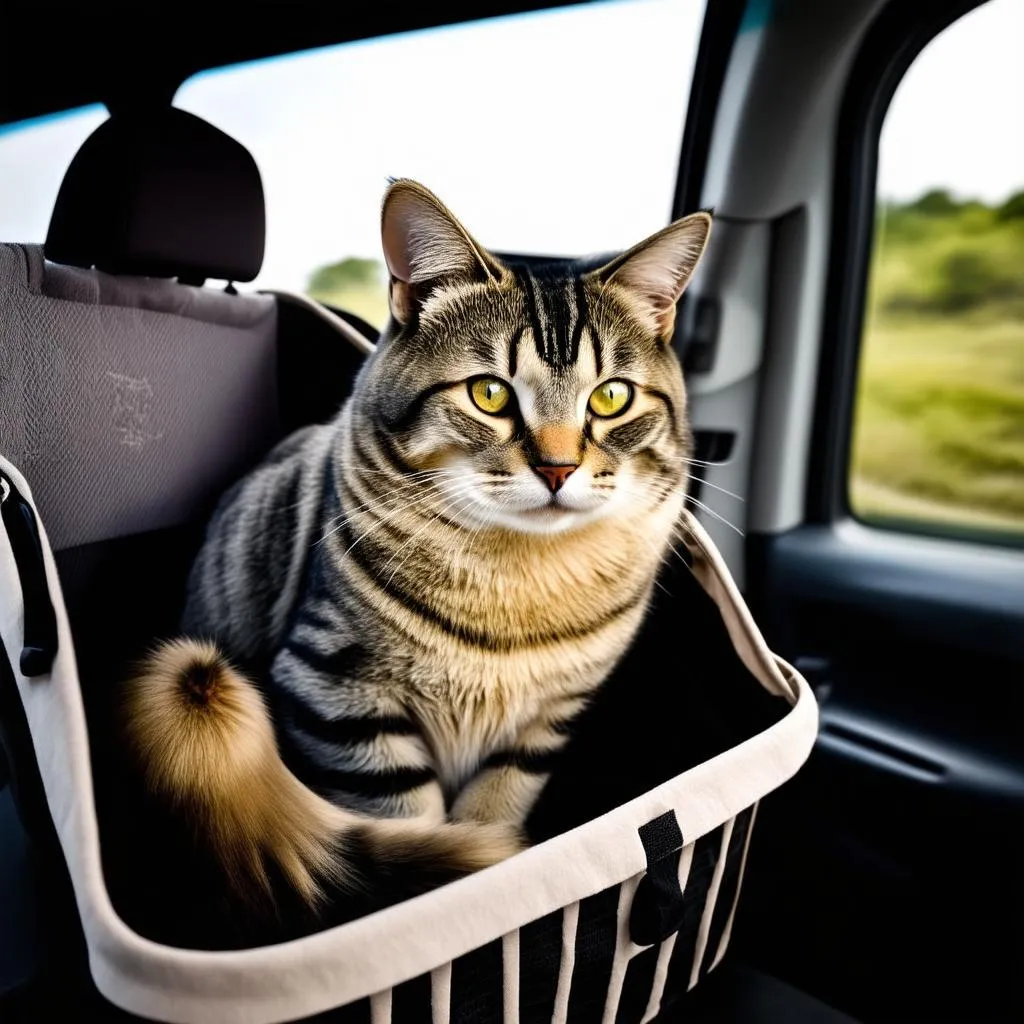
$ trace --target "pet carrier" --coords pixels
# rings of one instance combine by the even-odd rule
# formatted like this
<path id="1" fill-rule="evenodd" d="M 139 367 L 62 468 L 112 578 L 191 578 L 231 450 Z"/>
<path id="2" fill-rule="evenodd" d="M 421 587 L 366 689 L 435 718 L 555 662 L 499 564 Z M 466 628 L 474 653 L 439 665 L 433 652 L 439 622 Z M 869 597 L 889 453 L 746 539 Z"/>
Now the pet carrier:
<path id="1" fill-rule="evenodd" d="M 94 724 L 111 688 L 154 637 L 172 632 L 181 609 L 185 576 L 214 500 L 284 433 L 334 414 L 364 356 L 329 320 L 286 296 L 240 295 L 181 283 L 216 276 L 250 281 L 262 260 L 262 194 L 255 166 L 236 142 L 176 110 L 164 118 L 117 115 L 83 147 L 66 177 L 47 247 L 0 245 L 0 725 L 22 818 L 40 855 L 45 886 L 80 930 L 91 981 L 109 1012 L 168 1022 L 264 1024 L 305 1019 L 362 1022 L 641 1022 L 663 1014 L 721 960 L 729 943 L 758 801 L 794 773 L 812 750 L 818 720 L 814 698 L 801 676 L 767 649 L 712 541 L 692 516 L 641 633 L 594 703 L 530 818 L 532 848 L 490 869 L 367 916 L 288 941 L 230 949 L 187 948 L 161 941 L 124 912 L 126 884 L 109 843 L 106 744 Z M 193 166 L 186 189 L 161 167 Z M 123 182 L 127 143 L 133 148 L 132 182 Z"/>
<path id="2" fill-rule="evenodd" d="M 2 636 L 36 755 L 40 779 L 73 886 L 96 987 L 113 1004 L 143 1017 L 169 1022 L 286 1022 L 343 1007 L 336 1020 L 382 1023 L 389 1021 L 571 1021 L 638 1022 L 652 1019 L 719 963 L 728 944 L 758 800 L 794 773 L 810 751 L 816 729 L 816 707 L 805 683 L 790 667 L 768 651 L 709 537 L 692 517 L 685 520 L 686 550 L 696 585 L 690 598 L 706 600 L 722 618 L 719 636 L 705 609 L 692 616 L 699 633 L 692 642 L 715 652 L 716 666 L 707 656 L 693 657 L 692 688 L 723 691 L 704 699 L 722 715 L 743 698 L 743 687 L 772 694 L 787 710 L 767 727 L 620 805 L 483 872 L 340 927 L 266 948 L 211 952 L 166 947 L 135 933 L 120 920 L 105 886 L 90 769 L 89 740 L 72 635 L 53 556 L 25 479 L 10 463 L 0 460 L 4 531 L 0 536 L 0 576 L 3 580 Z M 628 695 L 654 714 L 687 713 L 696 700 L 647 693 L 633 684 Z M 662 680 L 678 686 L 690 673 L 663 650 Z M 693 759 L 684 746 L 689 729 L 679 729 L 681 761 Z"/>

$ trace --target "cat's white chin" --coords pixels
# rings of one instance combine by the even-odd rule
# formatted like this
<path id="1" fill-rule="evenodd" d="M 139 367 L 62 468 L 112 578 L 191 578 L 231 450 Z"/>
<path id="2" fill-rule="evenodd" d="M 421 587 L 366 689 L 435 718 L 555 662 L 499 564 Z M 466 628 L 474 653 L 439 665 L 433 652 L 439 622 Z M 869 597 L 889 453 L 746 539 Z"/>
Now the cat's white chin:
<path id="1" fill-rule="evenodd" d="M 541 506 L 519 510 L 503 509 L 478 509 L 475 514 L 469 514 L 476 524 L 522 533 L 541 534 L 557 534 L 581 528 L 608 514 L 607 502 L 589 509 L 579 510 L 549 503 Z"/>
<path id="2" fill-rule="evenodd" d="M 517 529 L 523 532 L 552 534 L 564 532 L 584 526 L 603 516 L 606 510 L 602 507 L 583 511 L 571 509 L 556 505 L 547 505 L 540 508 L 513 513 L 508 516 L 511 528 Z"/>

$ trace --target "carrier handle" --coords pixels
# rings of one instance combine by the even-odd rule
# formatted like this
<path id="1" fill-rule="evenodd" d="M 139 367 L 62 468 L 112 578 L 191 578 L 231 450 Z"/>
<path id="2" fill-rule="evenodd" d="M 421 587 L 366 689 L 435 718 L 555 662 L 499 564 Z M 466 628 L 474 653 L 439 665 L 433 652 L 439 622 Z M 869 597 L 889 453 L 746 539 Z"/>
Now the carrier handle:
<path id="1" fill-rule="evenodd" d="M 19 661 L 20 673 L 27 678 L 50 673 L 58 648 L 57 621 L 47 582 L 42 543 L 36 518 L 31 506 L 8 477 L 0 472 L 0 517 L 9 539 L 23 595 L 23 646 Z"/>
<path id="2" fill-rule="evenodd" d="M 679 930 L 685 913 L 685 905 L 679 879 L 679 862 L 684 840 L 675 812 L 671 810 L 639 827 L 638 831 L 647 859 L 647 871 L 637 887 L 630 910 L 629 928 L 632 941 L 638 945 L 647 946 L 660 942 Z"/>
<path id="3" fill-rule="evenodd" d="M 360 331 L 317 300 L 302 293 L 281 289 L 261 289 L 260 293 L 269 295 L 305 308 L 323 320 L 354 347 L 365 355 L 371 355 L 376 349 L 375 343 L 363 335 Z"/>

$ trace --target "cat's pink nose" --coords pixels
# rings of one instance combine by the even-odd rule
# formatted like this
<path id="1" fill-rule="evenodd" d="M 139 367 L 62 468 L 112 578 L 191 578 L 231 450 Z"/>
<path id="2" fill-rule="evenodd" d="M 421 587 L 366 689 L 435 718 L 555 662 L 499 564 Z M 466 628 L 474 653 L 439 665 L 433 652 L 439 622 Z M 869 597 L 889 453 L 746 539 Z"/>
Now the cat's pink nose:
<path id="1" fill-rule="evenodd" d="M 567 479 L 578 467 L 574 465 L 536 465 L 532 468 L 545 479 L 552 493 L 557 492 L 564 484 Z"/>

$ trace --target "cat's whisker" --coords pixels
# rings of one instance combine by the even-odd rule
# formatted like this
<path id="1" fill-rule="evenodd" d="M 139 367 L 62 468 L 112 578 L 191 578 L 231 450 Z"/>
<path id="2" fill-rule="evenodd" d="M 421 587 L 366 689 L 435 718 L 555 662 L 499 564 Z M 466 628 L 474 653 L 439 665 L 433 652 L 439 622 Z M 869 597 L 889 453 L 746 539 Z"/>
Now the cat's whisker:
<path id="1" fill-rule="evenodd" d="M 734 492 L 703 478 L 696 478 L 688 473 L 686 479 L 687 483 L 694 480 L 698 480 L 701 485 L 709 487 L 731 497 L 740 502 L 745 503 L 746 499 L 742 496 Z M 724 463 L 716 463 L 708 465 L 724 465 Z"/>
<path id="2" fill-rule="evenodd" d="M 400 504 L 379 519 L 367 530 L 359 536 L 340 557 L 345 558 L 361 541 L 403 513 L 412 512 L 436 497 L 444 497 L 444 492 L 439 488 L 437 493 L 428 493 L 412 504 Z M 345 525 L 341 524 L 322 537 L 320 543 L 326 540 Z M 453 481 L 452 486 L 458 485 L 461 481 Z M 368 514 L 374 514 L 371 510 Z"/>
<path id="3" fill-rule="evenodd" d="M 684 493 L 684 500 L 693 502 L 699 508 L 719 520 L 742 536 L 745 536 L 742 530 L 708 505 L 702 502 L 688 493 Z M 642 501 L 645 495 L 633 488 L 620 482 L 619 486 L 625 494 Z"/>
<path id="4" fill-rule="evenodd" d="M 658 559 L 659 565 L 664 566 L 669 564 L 667 556 L 667 553 L 659 553 L 656 546 L 650 540 L 646 535 L 638 534 L 641 538 L 648 547 L 648 548 Z M 662 583 L 655 574 L 654 585 L 669 597 L 673 597 L 670 592 Z"/>
<path id="5" fill-rule="evenodd" d="M 702 478 L 699 481 L 701 485 L 709 487 L 733 498 L 738 501 L 745 503 L 746 499 L 743 497 L 725 488 L 711 482 Z"/>
<path id="6" fill-rule="evenodd" d="M 679 552 L 678 547 L 681 544 L 689 550 L 689 546 L 686 542 L 687 538 L 686 532 L 680 523 L 677 523 L 669 540 L 669 550 L 674 554 L 692 571 L 692 567 L 689 560 Z"/>
<path id="7" fill-rule="evenodd" d="M 387 500 L 404 500 L 405 494 L 413 485 L 409 482 L 414 478 L 417 485 L 424 482 L 429 482 L 429 478 L 443 477 L 449 475 L 449 471 L 445 469 L 423 471 L 413 474 L 409 474 L 399 480 L 399 485 L 375 496 L 373 500 L 362 503 L 358 506 L 343 508 L 339 515 L 327 521 L 324 525 L 325 530 L 334 525 L 341 516 L 352 515 L 369 508 Z M 359 473 L 378 473 L 394 478 L 396 473 L 379 470 L 372 470 L 359 466 Z M 288 511 L 300 508 L 302 501 L 288 505 L 282 506 L 282 511 Z"/>
<path id="8" fill-rule="evenodd" d="M 729 465 L 733 459 L 712 461 L 696 459 L 689 456 L 676 456 L 671 461 L 683 462 L 692 465 L 706 467 L 723 467 Z"/>
<path id="9" fill-rule="evenodd" d="M 395 490 L 387 492 L 382 500 L 366 503 L 349 510 L 345 510 L 325 524 L 325 532 L 321 540 L 325 539 L 345 526 L 361 514 L 372 515 L 397 505 L 412 510 L 435 497 L 443 495 L 445 481 L 438 483 L 431 481 L 427 490 L 409 504 L 409 495 L 399 492 L 395 498 L 388 498 L 387 495 L 396 494 Z M 459 481 L 451 481 L 452 485 Z"/>
<path id="10" fill-rule="evenodd" d="M 395 488 L 376 496 L 373 500 L 365 502 L 353 507 L 349 506 L 343 508 L 338 515 L 328 520 L 324 525 L 325 531 L 339 524 L 343 525 L 359 514 L 375 509 L 385 508 L 397 502 L 407 500 L 406 488 Z"/>
<path id="11" fill-rule="evenodd" d="M 441 553 L 441 561 L 445 564 L 450 564 L 454 562 L 456 554 L 464 550 L 475 536 L 477 531 L 467 535 L 466 530 L 455 531 Z M 469 505 L 472 499 L 467 499 L 456 511 L 456 515 Z"/>
<path id="12" fill-rule="evenodd" d="M 659 553 L 657 546 L 645 534 L 637 534 L 640 538 L 647 546 L 650 552 L 657 557 L 659 564 L 664 566 L 669 564 L 667 555 L 667 551 Z M 668 596 L 672 597 L 671 593 L 661 582 L 656 575 L 654 581 L 655 586 Z M 671 544 L 667 550 L 672 550 Z"/>
<path id="13" fill-rule="evenodd" d="M 380 571 L 382 574 L 392 564 L 401 552 L 423 534 L 447 509 L 443 507 L 436 512 L 414 533 L 400 545 Z M 457 515 L 473 501 L 472 482 L 463 482 L 467 487 L 455 498 L 465 497 L 470 500 L 458 506 Z M 399 568 L 403 565 L 408 558 L 394 568 L 384 587 L 389 586 Z M 447 495 L 449 501 L 453 495 Z"/>
<path id="14" fill-rule="evenodd" d="M 398 485 L 390 490 L 394 492 L 408 489 L 433 478 L 451 476 L 451 471 L 446 468 L 431 469 L 407 474 L 399 474 L 393 471 L 371 469 L 364 465 L 357 463 L 351 463 L 347 468 L 355 471 L 360 475 L 379 475 L 386 476 Z"/>
<path id="15" fill-rule="evenodd" d="M 450 504 L 453 500 L 457 501 L 470 491 L 472 484 L 464 480 L 453 480 L 444 485 L 410 505 L 404 509 L 416 517 L 425 514 L 424 507 L 429 506 L 435 498 L 441 507 L 429 517 L 427 523 L 422 529 L 432 521 L 449 510 Z M 392 515 L 388 517 L 389 522 L 397 516 Z M 425 512 L 430 511 L 428 507 Z"/>
<path id="16" fill-rule="evenodd" d="M 403 482 L 400 486 L 389 490 L 380 495 L 375 496 L 374 500 L 362 503 L 355 507 L 348 507 L 343 509 L 338 516 L 331 519 L 325 525 L 325 529 L 331 527 L 343 516 L 353 516 L 371 508 L 379 507 L 399 501 L 407 500 L 407 492 L 412 486 Z M 449 476 L 448 470 L 430 471 L 432 478 Z M 433 485 L 435 479 L 429 479 L 425 482 L 429 485 Z M 411 488 L 418 491 L 418 486 Z M 417 484 L 424 482 L 420 479 Z"/>
<path id="17" fill-rule="evenodd" d="M 718 520 L 741 536 L 745 536 L 743 531 L 719 513 L 691 495 L 687 494 L 685 499 L 692 502 L 700 509 Z"/>
<path id="18" fill-rule="evenodd" d="M 621 481 L 616 482 L 615 489 L 643 504 L 649 502 L 650 498 L 650 494 L 628 483 Z M 669 490 L 677 486 L 677 484 L 670 484 Z"/>
<path id="19" fill-rule="evenodd" d="M 414 494 L 439 482 L 454 478 L 451 471 L 445 469 L 432 471 L 428 474 L 414 477 L 408 476 L 402 478 L 396 487 L 391 488 L 383 493 L 403 495 Z M 361 469 L 358 479 L 360 487 L 367 490 L 379 485 L 378 481 L 367 481 L 362 479 L 362 474 L 367 471 Z"/>
<path id="20" fill-rule="evenodd" d="M 692 502 L 705 512 L 717 519 L 736 532 L 741 536 L 745 536 L 742 530 L 719 513 L 688 493 L 684 493 L 684 500 Z M 619 485 L 624 493 L 640 501 L 644 499 L 645 495 L 626 485 L 620 483 Z"/>
<path id="21" fill-rule="evenodd" d="M 746 499 L 742 496 L 735 493 L 723 487 L 702 478 L 696 478 L 688 474 L 683 482 L 688 484 L 694 481 L 699 482 L 702 486 L 706 486 L 722 493 L 742 503 L 746 503 Z"/>
<path id="22" fill-rule="evenodd" d="M 405 495 L 401 495 L 390 499 L 366 503 L 348 511 L 344 511 L 330 520 L 325 524 L 323 533 L 318 543 L 321 543 L 363 515 L 377 515 L 384 511 L 398 507 L 399 509 L 412 507 L 420 501 L 426 500 L 425 496 L 410 506 Z"/>
<path id="23" fill-rule="evenodd" d="M 399 473 L 395 470 L 386 470 L 372 469 L 362 465 L 358 465 L 361 472 L 377 475 L 383 475 L 402 480 L 409 480 L 425 476 L 445 474 L 450 471 L 444 468 L 415 471 L 409 473 Z"/>
<path id="24" fill-rule="evenodd" d="M 484 516 L 471 531 L 465 542 L 466 547 L 473 544 L 480 533 L 485 527 L 489 529 L 494 521 L 494 514 L 488 514 L 484 509 Z M 507 501 L 503 504 L 507 505 Z"/>
<path id="25" fill-rule="evenodd" d="M 670 545 L 668 550 L 678 558 L 680 562 L 684 565 L 691 574 L 693 574 L 692 566 L 689 560 L 683 556 L 674 544 Z"/>
<path id="26" fill-rule="evenodd" d="M 374 502 L 368 502 L 351 509 L 340 512 L 337 516 L 333 517 L 324 524 L 321 540 L 325 539 L 351 523 L 361 515 L 375 513 L 393 507 L 406 499 L 401 496 L 390 499 Z"/>
<path id="27" fill-rule="evenodd" d="M 405 557 L 392 569 L 387 581 L 384 585 L 385 591 L 390 585 L 395 576 L 395 573 L 405 565 L 413 555 L 411 551 L 410 554 Z M 437 518 L 442 514 L 443 510 L 439 510 L 430 521 Z M 459 508 L 455 510 L 457 515 L 466 505 L 460 504 Z M 449 544 L 445 545 L 445 553 L 452 548 L 451 541 Z M 388 562 L 389 565 L 394 560 L 394 556 Z M 449 558 L 445 557 L 444 562 L 449 561 Z M 455 537 L 459 537 L 458 533 Z M 395 551 L 395 555 L 399 554 Z M 387 568 L 386 564 L 383 568 Z M 429 525 L 428 521 L 427 525 Z"/>
<path id="28" fill-rule="evenodd" d="M 496 523 L 496 517 L 494 513 L 488 514 L 485 507 L 484 512 L 485 519 L 477 524 L 470 532 L 469 536 L 465 541 L 466 545 L 472 544 L 483 529 L 489 529 Z M 494 499 L 501 508 L 507 508 L 510 504 L 509 498 L 499 498 Z"/>

